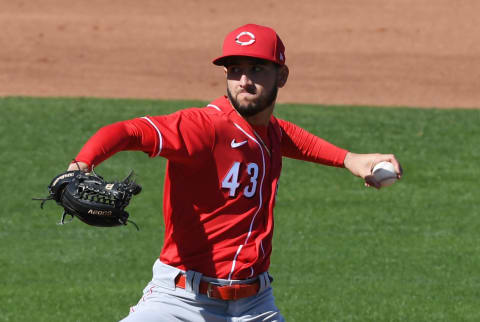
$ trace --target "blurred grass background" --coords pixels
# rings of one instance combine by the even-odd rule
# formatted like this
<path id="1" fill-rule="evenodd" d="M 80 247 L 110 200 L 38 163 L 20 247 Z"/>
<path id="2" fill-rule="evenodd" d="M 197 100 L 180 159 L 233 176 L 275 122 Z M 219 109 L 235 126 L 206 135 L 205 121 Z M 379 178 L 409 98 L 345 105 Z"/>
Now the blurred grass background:
<path id="1" fill-rule="evenodd" d="M 276 226 L 271 271 L 277 304 L 288 321 L 480 321 L 480 276 L 479 166 L 480 110 L 461 110 L 295 105 L 284 104 L 277 107 L 276 116 L 291 121 L 340 146 L 358 153 L 376 152 L 395 153 L 405 169 L 405 176 L 399 183 L 379 191 L 363 187 L 362 181 L 344 170 L 285 159 L 276 208 Z M 203 106 L 205 102 L 181 101 L 90 99 L 84 98 L 11 98 L 0 98 L 0 156 L 2 185 L 0 227 L 0 321 L 116 321 L 128 314 L 129 307 L 137 302 L 151 276 L 151 266 L 161 250 L 163 238 L 162 197 L 165 160 L 160 158 L 150 159 L 142 152 L 121 152 L 96 169 L 107 178 L 121 178 L 134 168 L 143 189 L 128 208 L 132 219 L 141 227 L 139 233 L 131 226 L 109 229 L 90 227 L 76 220 L 66 226 L 57 226 L 62 211 L 52 202 L 46 203 L 44 211 L 30 198 L 46 196 L 46 186 L 55 175 L 64 170 L 86 140 L 101 126 L 117 121 L 145 115 L 165 114 L 190 106 Z"/>

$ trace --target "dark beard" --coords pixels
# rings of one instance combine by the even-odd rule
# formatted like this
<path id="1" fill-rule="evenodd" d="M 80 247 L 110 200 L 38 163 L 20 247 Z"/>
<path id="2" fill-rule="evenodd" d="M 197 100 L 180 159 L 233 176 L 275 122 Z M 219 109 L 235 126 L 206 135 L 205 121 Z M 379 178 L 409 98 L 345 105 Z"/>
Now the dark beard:
<path id="1" fill-rule="evenodd" d="M 278 87 L 274 86 L 271 92 L 267 96 L 259 98 L 258 102 L 254 103 L 250 103 L 246 106 L 240 106 L 239 102 L 233 97 L 228 87 L 227 88 L 227 94 L 230 101 L 232 105 L 242 117 L 250 117 L 255 115 L 264 110 L 270 106 L 274 103 L 277 97 L 278 91 Z"/>

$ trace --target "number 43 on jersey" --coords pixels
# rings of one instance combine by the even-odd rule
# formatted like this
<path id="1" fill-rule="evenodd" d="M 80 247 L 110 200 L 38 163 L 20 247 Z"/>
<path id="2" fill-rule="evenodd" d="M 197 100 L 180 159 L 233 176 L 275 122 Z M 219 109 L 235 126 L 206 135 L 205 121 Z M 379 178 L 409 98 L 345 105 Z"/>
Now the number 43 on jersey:
<path id="1" fill-rule="evenodd" d="M 240 183 L 238 180 L 240 171 L 242 167 L 240 162 L 234 162 L 234 163 L 224 178 L 222 182 L 222 188 L 229 190 L 229 197 L 235 197 L 237 193 L 238 188 L 240 188 Z M 257 187 L 257 183 L 259 171 L 257 163 L 248 163 L 246 169 L 245 169 L 250 179 L 249 183 L 243 188 L 243 193 L 245 197 L 250 198 L 254 196 L 256 192 Z"/>

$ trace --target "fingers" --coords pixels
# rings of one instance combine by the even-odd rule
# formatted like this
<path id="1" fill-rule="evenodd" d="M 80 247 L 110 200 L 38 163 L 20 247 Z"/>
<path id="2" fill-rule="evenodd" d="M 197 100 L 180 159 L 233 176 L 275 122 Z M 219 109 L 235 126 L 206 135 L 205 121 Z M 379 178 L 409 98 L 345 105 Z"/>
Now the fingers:
<path id="1" fill-rule="evenodd" d="M 370 171 L 370 174 L 365 176 L 364 180 L 365 182 L 365 186 L 369 187 L 373 187 L 377 189 L 381 189 L 381 185 L 374 177 L 372 172 L 374 167 L 379 163 L 384 161 L 389 162 L 393 165 L 395 173 L 396 173 L 397 179 L 401 178 L 403 174 L 403 170 L 401 165 L 397 159 L 394 154 L 373 154 L 372 157 L 373 157 L 372 164 Z"/>
<path id="2" fill-rule="evenodd" d="M 402 177 L 403 173 L 403 169 L 401 165 L 394 155 L 392 154 L 378 154 L 378 156 L 373 164 L 372 169 L 373 171 L 373 167 L 377 164 L 383 161 L 386 161 L 392 163 L 397 174 L 397 178 L 399 179 Z"/>
<path id="3" fill-rule="evenodd" d="M 402 178 L 403 172 L 402 167 L 396 157 L 392 154 L 382 154 L 378 153 L 366 154 L 357 154 L 349 152 L 346 156 L 344 162 L 344 166 L 353 174 L 364 179 L 365 186 L 369 187 L 373 187 L 378 189 L 382 186 L 375 178 L 372 173 L 374 167 L 379 163 L 385 161 L 392 163 L 393 167 L 398 179 Z"/>
<path id="4" fill-rule="evenodd" d="M 398 165 L 398 172 L 396 167 L 396 170 L 397 174 L 397 178 L 400 179 L 403 175 L 403 169 L 399 163 L 397 161 Z"/>

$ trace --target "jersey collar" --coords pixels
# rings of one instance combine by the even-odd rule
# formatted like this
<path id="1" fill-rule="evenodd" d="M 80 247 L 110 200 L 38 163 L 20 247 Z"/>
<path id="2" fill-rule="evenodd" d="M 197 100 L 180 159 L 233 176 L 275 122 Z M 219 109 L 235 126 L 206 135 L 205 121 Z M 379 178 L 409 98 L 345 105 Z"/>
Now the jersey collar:
<path id="1" fill-rule="evenodd" d="M 235 109 L 230 102 L 227 96 L 222 96 L 213 101 L 206 106 L 209 107 L 214 108 L 223 112 L 229 119 L 245 128 L 248 128 L 250 133 L 254 134 L 253 128 Z M 275 118 L 272 114 L 270 121 L 270 123 L 277 123 Z"/>

